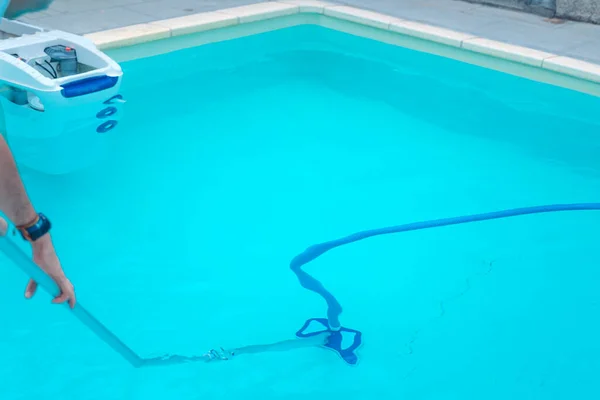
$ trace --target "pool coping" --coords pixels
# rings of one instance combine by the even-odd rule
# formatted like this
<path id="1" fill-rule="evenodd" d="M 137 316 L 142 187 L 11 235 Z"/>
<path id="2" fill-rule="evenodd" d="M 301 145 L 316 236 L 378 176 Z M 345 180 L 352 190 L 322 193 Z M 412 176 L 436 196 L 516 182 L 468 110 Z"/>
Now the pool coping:
<path id="1" fill-rule="evenodd" d="M 481 55 L 566 76 L 593 85 L 590 89 L 583 88 L 581 83 L 574 85 L 561 82 L 547 82 L 600 96 L 600 65 L 568 57 L 480 37 L 473 35 L 353 7 L 314 0 L 280 0 L 224 9 L 102 31 L 84 35 L 102 50 L 117 49 L 175 37 L 188 35 L 290 16 L 297 14 L 311 14 L 351 23 L 367 29 L 375 29 L 380 31 L 423 41 L 457 50 L 465 51 L 474 55 Z M 479 62 L 476 58 L 454 57 L 447 51 L 444 56 L 534 79 L 531 73 L 522 74 L 512 68 L 510 72 L 500 68 L 496 68 L 488 62 Z"/>

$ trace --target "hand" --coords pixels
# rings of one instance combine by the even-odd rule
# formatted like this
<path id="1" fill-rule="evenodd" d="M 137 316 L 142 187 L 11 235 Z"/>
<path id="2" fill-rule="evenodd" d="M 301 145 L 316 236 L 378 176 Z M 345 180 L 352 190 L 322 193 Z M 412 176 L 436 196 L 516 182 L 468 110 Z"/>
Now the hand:
<path id="1" fill-rule="evenodd" d="M 47 9 L 54 0 L 11 0 L 5 12 L 4 17 L 8 18 L 13 19 L 22 15 L 29 13 L 40 11 Z"/>
<path id="2" fill-rule="evenodd" d="M 48 274 L 53 279 L 60 289 L 60 294 L 51 302 L 58 304 L 68 302 L 71 308 L 75 308 L 76 300 L 73 286 L 64 273 L 56 253 L 49 233 L 32 243 L 34 262 Z M 25 297 L 28 299 L 34 296 L 37 287 L 37 283 L 31 279 L 26 287 Z"/>
<path id="3" fill-rule="evenodd" d="M 68 301 L 72 309 L 75 305 L 76 299 L 73 286 L 69 280 L 65 276 L 53 246 L 49 233 L 32 243 L 34 258 L 34 262 L 44 270 L 57 284 L 61 292 L 53 301 L 53 303 L 63 303 Z M 29 299 L 34 295 L 37 288 L 37 282 L 30 280 L 26 288 L 25 297 Z M 8 229 L 8 223 L 4 218 L 0 217 L 0 237 L 5 236 Z"/>

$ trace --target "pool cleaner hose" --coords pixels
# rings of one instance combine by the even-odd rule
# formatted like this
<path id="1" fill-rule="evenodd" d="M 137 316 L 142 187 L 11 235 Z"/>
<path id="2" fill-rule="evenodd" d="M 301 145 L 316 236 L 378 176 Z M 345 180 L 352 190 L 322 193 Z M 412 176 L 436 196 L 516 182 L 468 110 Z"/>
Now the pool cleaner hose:
<path id="1" fill-rule="evenodd" d="M 568 211 L 600 210 L 600 203 L 580 203 L 578 204 L 560 204 L 520 208 L 419 222 L 359 232 L 342 238 L 311 246 L 291 260 L 290 267 L 303 287 L 321 296 L 327 304 L 327 318 L 313 318 L 308 320 L 296 334 L 299 339 L 310 339 L 306 343 L 316 343 L 334 351 L 348 364 L 356 364 L 358 360 L 356 351 L 362 342 L 362 335 L 360 331 L 343 327 L 340 322 L 342 307 L 335 297 L 316 279 L 303 270 L 303 266 L 330 250 L 365 239 L 376 236 L 431 228 L 533 214 Z M 134 367 L 157 365 L 168 365 L 187 362 L 210 361 L 217 359 L 228 359 L 227 355 L 250 353 L 273 350 L 277 345 L 248 346 L 234 351 L 218 351 L 212 350 L 205 354 L 198 356 L 169 355 L 153 358 L 143 358 L 130 348 L 82 306 L 79 302 L 72 311 L 74 316 Z M 11 240 L 4 235 L 0 226 L 0 248 L 13 262 L 52 296 L 59 295 L 59 289 L 52 279 L 47 275 Z M 280 342 L 279 347 L 286 348 L 299 346 L 290 346 L 289 342 Z M 322 337 L 327 337 L 323 345 Z"/>

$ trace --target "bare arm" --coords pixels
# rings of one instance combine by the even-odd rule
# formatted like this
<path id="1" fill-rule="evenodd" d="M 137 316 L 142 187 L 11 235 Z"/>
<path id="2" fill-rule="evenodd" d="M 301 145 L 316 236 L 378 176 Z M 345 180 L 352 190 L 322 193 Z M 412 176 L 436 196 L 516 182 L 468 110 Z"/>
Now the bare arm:
<path id="1" fill-rule="evenodd" d="M 37 220 L 37 214 L 31 203 L 19 174 L 12 154 L 4 138 L 0 134 L 0 209 L 16 226 L 27 225 Z M 54 303 L 62 303 L 68 300 L 72 308 L 75 304 L 75 296 L 73 286 L 66 277 L 56 253 L 49 232 L 32 243 L 34 260 L 57 284 L 62 292 L 54 299 Z M 26 298 L 32 298 L 38 285 L 31 279 L 25 291 Z M 0 217 L 0 237 L 5 229 L 4 221 Z"/>
<path id="2" fill-rule="evenodd" d="M 18 226 L 27 224 L 35 220 L 37 215 L 26 192 L 22 181 L 19 174 L 12 154 L 4 138 L 0 134 L 0 208 L 13 223 Z"/>
<path id="3" fill-rule="evenodd" d="M 28 225 L 36 221 L 37 214 L 26 192 L 25 188 L 18 172 L 14 158 L 3 136 L 0 134 L 0 210 L 17 226 Z M 72 284 L 66 277 L 56 253 L 49 232 L 32 243 L 34 262 L 38 265 L 57 283 L 61 292 L 52 302 L 64 304 L 67 300 L 72 308 L 75 304 L 75 296 Z M 43 10 L 51 4 L 53 0 L 10 0 L 10 4 L 6 4 L 6 0 L 0 0 L 0 18 L 3 11 L 6 18 L 13 18 L 28 13 Z M 31 298 L 36 290 L 38 284 L 31 279 L 27 286 L 25 294 L 26 298 Z M 0 217 L 0 236 L 5 235 L 7 226 L 6 221 Z"/>

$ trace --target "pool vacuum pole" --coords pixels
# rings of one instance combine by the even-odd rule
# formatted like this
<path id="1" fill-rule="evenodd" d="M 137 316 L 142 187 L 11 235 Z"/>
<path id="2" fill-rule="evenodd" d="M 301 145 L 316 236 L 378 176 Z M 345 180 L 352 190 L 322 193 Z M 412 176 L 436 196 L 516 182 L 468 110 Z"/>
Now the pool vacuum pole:
<path id="1" fill-rule="evenodd" d="M 102 340 L 111 347 L 131 364 L 135 367 L 141 367 L 145 361 L 138 355 L 91 314 L 78 302 L 72 310 L 73 314 Z M 4 252 L 13 262 L 17 266 L 22 270 L 52 296 L 56 296 L 60 294 L 60 290 L 54 281 L 42 270 L 11 240 L 3 235 L 0 235 L 0 250 Z"/>
<path id="2" fill-rule="evenodd" d="M 303 340 L 278 342 L 274 344 L 249 346 L 229 351 L 223 349 L 210 351 L 200 356 L 167 355 L 160 357 L 144 359 L 138 355 L 94 317 L 78 302 L 73 310 L 73 314 L 99 337 L 135 367 L 158 365 L 167 365 L 202 361 L 227 360 L 236 355 L 272 351 L 277 351 L 309 346 L 323 346 L 337 352 L 346 363 L 354 365 L 358 362 L 356 351 L 362 342 L 362 332 L 341 326 L 339 318 L 343 308 L 335 297 L 316 279 L 303 270 L 302 267 L 332 249 L 376 236 L 445 226 L 534 214 L 569 211 L 600 210 L 600 203 L 581 203 L 579 204 L 558 204 L 510 209 L 487 213 L 467 215 L 451 218 L 424 221 L 359 232 L 342 238 L 311 246 L 291 260 L 290 267 L 303 287 L 320 295 L 327 304 L 327 318 L 312 318 L 306 321 L 303 327 L 296 333 L 296 337 Z M 21 269 L 51 295 L 56 296 L 60 291 L 54 281 L 42 270 L 11 240 L 5 237 L 5 232 L 0 232 L 0 249 Z"/>
<path id="3" fill-rule="evenodd" d="M 165 355 L 160 357 L 148 358 L 142 358 L 137 354 L 99 321 L 78 302 L 72 310 L 73 315 L 134 367 L 163 366 L 194 362 L 207 362 L 221 360 L 228 360 L 238 355 L 274 351 L 283 351 L 305 347 L 322 346 L 326 339 L 326 335 L 319 335 L 309 340 L 291 340 L 265 345 L 253 345 L 231 350 L 212 350 L 199 356 Z M 54 297 L 59 294 L 60 290 L 54 281 L 42 270 L 10 239 L 2 232 L 0 226 L 0 251 L 4 252 L 12 262 L 34 280 L 45 290 Z"/>
<path id="4" fill-rule="evenodd" d="M 281 352 L 310 347 L 323 347 L 327 342 L 330 336 L 328 332 L 323 332 L 309 338 L 303 339 L 292 339 L 273 343 L 257 345 L 251 345 L 229 350 L 221 348 L 219 349 L 213 349 L 206 353 L 200 356 L 167 355 L 159 357 L 144 359 L 144 366 L 151 366 L 160 365 L 160 366 L 201 361 L 203 362 L 222 361 L 230 360 L 235 357 L 246 354 L 255 354 L 269 352 Z"/>

